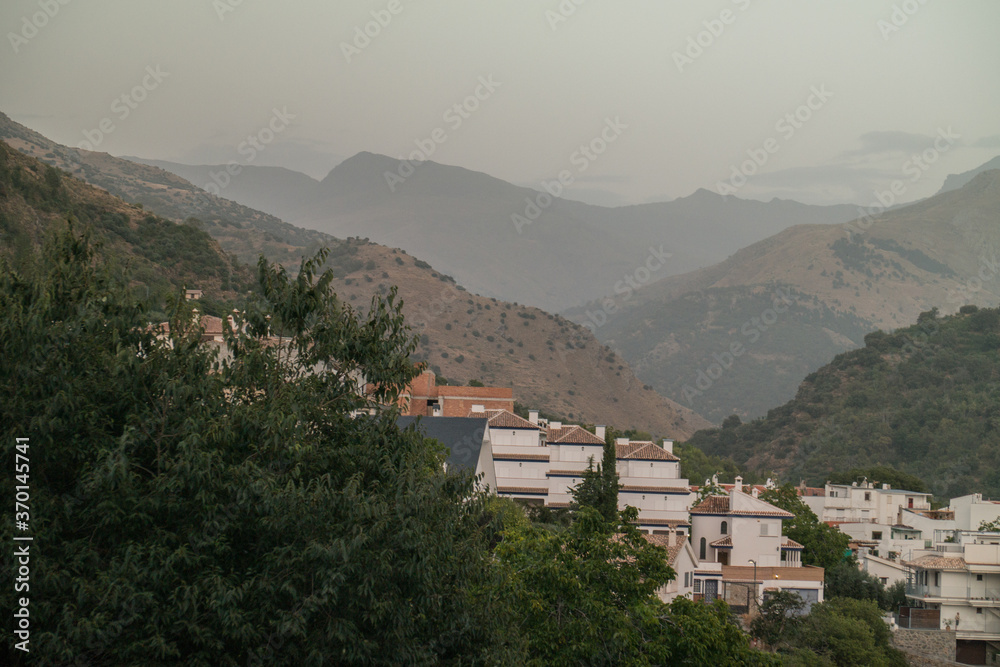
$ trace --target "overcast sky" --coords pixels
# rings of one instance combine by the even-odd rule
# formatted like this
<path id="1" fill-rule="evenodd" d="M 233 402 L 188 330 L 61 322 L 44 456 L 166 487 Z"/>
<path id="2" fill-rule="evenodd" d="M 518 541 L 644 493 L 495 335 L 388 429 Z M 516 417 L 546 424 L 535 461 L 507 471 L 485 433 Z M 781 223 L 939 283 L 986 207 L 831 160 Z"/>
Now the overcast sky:
<path id="1" fill-rule="evenodd" d="M 969 170 L 1000 154 L 1000 2 L 963 0 L 812 2 L 769 0 L 712 0 L 701 2 L 602 0 L 357 1 L 173 0 L 4 0 L 0 7 L 5 42 L 0 49 L 0 111 L 59 142 L 75 146 L 100 136 L 96 150 L 192 163 L 247 162 L 239 143 L 269 127 L 276 109 L 295 117 L 253 156 L 253 164 L 277 164 L 321 177 L 340 160 L 361 151 L 407 157 L 419 142 L 434 146 L 432 159 L 537 188 L 566 169 L 575 176 L 567 196 L 597 203 L 622 204 L 671 199 L 728 183 L 738 196 L 765 200 L 775 196 L 813 203 L 867 202 L 898 179 L 905 183 L 904 202 L 934 193 L 948 174 Z M 96 134 L 103 118 L 115 126 L 105 137 Z M 919 165 L 910 159 L 926 151 L 934 163 Z"/>

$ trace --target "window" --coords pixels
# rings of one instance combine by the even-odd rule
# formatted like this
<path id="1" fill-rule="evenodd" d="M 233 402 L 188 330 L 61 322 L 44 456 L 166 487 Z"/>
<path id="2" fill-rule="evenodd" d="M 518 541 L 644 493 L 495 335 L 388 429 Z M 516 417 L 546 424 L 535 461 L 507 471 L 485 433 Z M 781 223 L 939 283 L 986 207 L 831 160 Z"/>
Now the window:
<path id="1" fill-rule="evenodd" d="M 693 593 L 700 594 L 702 590 L 702 580 L 694 579 L 693 586 Z"/>
<path id="2" fill-rule="evenodd" d="M 724 535 L 728 535 L 728 522 L 726 521 L 722 521 L 721 524 L 721 534 Z"/>
<path id="3" fill-rule="evenodd" d="M 763 536 L 768 536 L 769 534 L 768 528 L 768 524 L 764 522 L 763 521 L 760 525 L 760 535 Z"/>
<path id="4" fill-rule="evenodd" d="M 981 574 L 977 574 L 976 577 L 977 577 L 977 581 L 983 581 L 983 575 Z"/>
<path id="5" fill-rule="evenodd" d="M 982 608 L 977 608 L 976 611 L 977 614 L 982 614 Z"/>
<path id="6" fill-rule="evenodd" d="M 934 586 L 940 586 L 940 572 L 935 572 L 934 575 Z"/>
<path id="7" fill-rule="evenodd" d="M 684 576 L 684 585 L 685 587 L 689 587 L 691 586 L 691 582 L 692 576 L 693 573 L 687 572 Z"/>
<path id="8" fill-rule="evenodd" d="M 706 538 L 702 537 L 700 541 L 700 551 L 699 560 L 706 560 L 706 555 L 707 543 Z"/>
<path id="9" fill-rule="evenodd" d="M 864 497 L 865 495 L 864 499 L 867 503 L 868 502 L 871 500 L 871 493 L 869 492 L 865 492 Z"/>
<path id="10" fill-rule="evenodd" d="M 873 531 L 872 535 L 872 539 L 875 540 L 881 540 L 882 538 L 882 531 Z"/>

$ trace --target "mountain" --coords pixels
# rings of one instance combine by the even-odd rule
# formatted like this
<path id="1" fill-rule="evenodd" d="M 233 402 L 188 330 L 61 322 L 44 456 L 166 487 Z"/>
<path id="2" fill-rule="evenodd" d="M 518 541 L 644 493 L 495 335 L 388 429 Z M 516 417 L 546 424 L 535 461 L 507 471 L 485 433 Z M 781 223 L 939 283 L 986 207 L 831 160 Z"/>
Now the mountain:
<path id="1" fill-rule="evenodd" d="M 985 171 L 996 169 L 1000 169 L 1000 155 L 975 169 L 964 172 L 960 174 L 952 174 L 947 177 L 938 194 L 960 188 L 969 182 L 976 176 Z"/>
<path id="2" fill-rule="evenodd" d="M 210 308 L 245 292 L 253 277 L 249 269 L 224 252 L 206 232 L 189 225 L 166 220 L 125 202 L 16 150 L 0 140 L 0 254 L 20 270 L 27 270 L 32 260 L 32 251 L 42 244 L 50 230 L 66 226 L 69 217 L 78 230 L 91 229 L 103 257 L 127 262 L 139 294 L 149 296 L 153 303 L 162 304 L 165 295 L 185 287 L 203 289 L 204 303 Z"/>
<path id="3" fill-rule="evenodd" d="M 247 289 L 253 278 L 248 268 L 234 264 L 218 247 L 229 243 L 245 249 L 266 238 L 268 225 L 304 242 L 312 233 L 331 249 L 327 264 L 335 273 L 334 287 L 346 302 L 363 309 L 377 289 L 385 294 L 391 285 L 398 285 L 405 317 L 422 339 L 416 359 L 425 360 L 453 382 L 476 380 L 514 388 L 519 402 L 574 419 L 642 430 L 680 439 L 709 424 L 705 420 L 667 400 L 637 380 L 625 361 L 600 345 L 587 330 L 556 315 L 468 293 L 452 279 L 401 250 L 380 246 L 363 239 L 340 240 L 301 230 L 247 208 L 209 195 L 191 200 L 194 205 L 229 206 L 230 224 L 196 226 L 165 220 L 19 152 L 3 148 L 12 166 L 4 173 L 26 186 L 29 197 L 10 184 L 0 194 L 0 253 L 20 257 L 70 210 L 84 223 L 93 225 L 110 250 L 131 260 L 140 279 L 153 286 L 153 297 L 183 285 L 204 289 L 211 301 L 234 297 Z M 30 136 L 14 142 L 18 147 L 52 154 L 46 159 L 55 162 L 79 157 L 90 161 L 78 165 L 80 174 L 134 193 L 154 193 L 155 178 L 163 179 L 162 195 L 147 201 L 166 207 L 197 189 L 173 174 L 105 155 L 61 147 L 39 136 Z M 287 246 L 300 253 L 313 250 L 302 246 Z M 222 234 L 217 245 L 207 233 Z M 46 186 L 47 178 L 63 185 Z"/>
<path id="4" fill-rule="evenodd" d="M 246 166 L 220 194 L 278 216 L 291 223 L 342 237 L 361 236 L 389 246 L 403 247 L 451 275 L 477 293 L 559 311 L 609 293 L 629 280 L 642 284 L 716 263 L 744 246 L 795 224 L 846 222 L 858 213 L 854 206 L 810 206 L 788 201 L 761 202 L 721 196 L 704 190 L 671 202 L 610 208 L 550 197 L 549 193 L 514 185 L 482 173 L 429 161 L 414 163 L 411 174 L 398 160 L 364 151 L 341 163 L 319 184 L 305 176 Z M 193 167 L 146 160 L 207 186 L 212 173 L 223 173 L 225 166 Z"/>
<path id="5" fill-rule="evenodd" d="M 966 306 L 961 313 L 941 318 L 928 311 L 916 324 L 891 333 L 875 332 L 865 337 L 865 347 L 841 354 L 804 380 L 793 400 L 768 412 L 765 418 L 737 426 L 698 432 L 688 443 L 712 455 L 728 456 L 751 469 L 777 472 L 785 481 L 823 484 L 833 472 L 884 464 L 924 479 L 938 497 L 950 498 L 974 492 L 1000 496 L 1000 401 L 997 390 L 1000 379 L 1000 310 Z"/>
<path id="6" fill-rule="evenodd" d="M 623 359 L 598 342 L 586 328 L 541 310 L 470 293 L 452 279 L 404 251 L 353 238 L 331 253 L 330 262 L 337 276 L 332 285 L 338 294 L 355 308 L 364 309 L 374 293 L 386 294 L 394 283 L 402 300 L 404 316 L 421 338 L 415 358 L 454 384 L 466 385 L 471 379 L 495 386 L 513 386 L 515 398 L 521 404 L 582 422 L 611 424 L 623 430 L 633 428 L 662 436 L 682 438 L 710 424 L 690 411 L 665 399 L 637 379 Z"/>
<path id="7" fill-rule="evenodd" d="M 626 357 L 639 377 L 659 391 L 717 423 L 733 412 L 743 417 L 756 417 L 793 396 L 800 380 L 839 353 L 861 345 L 864 334 L 877 328 L 890 330 L 916 320 L 918 314 L 933 307 L 950 313 L 966 302 L 990 307 L 1000 302 L 1000 220 L 1000 170 L 982 172 L 964 187 L 848 224 L 795 226 L 745 248 L 717 265 L 648 285 L 618 304 L 614 313 L 603 313 L 597 303 L 566 314 L 576 322 L 589 322 L 599 338 Z"/>
<path id="8" fill-rule="evenodd" d="M 216 239 L 224 250 L 246 263 L 255 264 L 260 254 L 289 268 L 296 269 L 303 254 L 310 254 L 321 245 L 337 242 L 334 238 L 316 231 L 297 228 L 273 216 L 223 198 L 214 196 L 173 173 L 154 166 L 142 165 L 106 154 L 64 146 L 53 141 L 0 113 L 0 138 L 13 148 L 63 170 L 128 202 L 140 205 L 161 217 L 176 221 L 197 218 L 197 224 Z"/>

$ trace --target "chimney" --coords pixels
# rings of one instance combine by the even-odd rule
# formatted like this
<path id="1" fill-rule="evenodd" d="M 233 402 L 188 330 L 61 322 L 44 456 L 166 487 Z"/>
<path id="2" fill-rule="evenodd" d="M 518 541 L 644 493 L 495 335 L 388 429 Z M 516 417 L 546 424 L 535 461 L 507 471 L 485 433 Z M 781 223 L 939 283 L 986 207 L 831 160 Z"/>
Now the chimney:
<path id="1" fill-rule="evenodd" d="M 605 425 L 597 425 L 595 428 L 595 436 L 601 439 L 604 440 L 606 436 L 606 429 Z"/>
<path id="2" fill-rule="evenodd" d="M 882 489 L 885 490 L 889 490 L 891 489 L 891 485 L 887 483 L 883 483 L 882 485 Z"/>
<path id="3" fill-rule="evenodd" d="M 736 476 L 734 482 L 733 493 L 742 493 L 743 489 L 742 484 L 743 480 L 742 476 Z"/>
<path id="4" fill-rule="evenodd" d="M 615 444 L 618 445 L 628 445 L 629 443 L 629 438 L 625 437 L 619 437 L 615 439 Z"/>
<path id="5" fill-rule="evenodd" d="M 485 406 L 483 405 L 477 404 L 473 404 L 471 410 L 471 412 L 476 413 L 485 413 Z"/>
<path id="6" fill-rule="evenodd" d="M 528 414 L 528 421 L 533 424 L 538 425 L 539 421 L 539 410 L 530 410 Z"/>
<path id="7" fill-rule="evenodd" d="M 562 423 L 559 421 L 551 421 L 550 423 L 549 421 L 549 426 L 552 430 L 553 429 L 557 430 L 562 428 Z"/>
<path id="8" fill-rule="evenodd" d="M 673 440 L 669 439 L 663 439 L 663 449 L 667 452 L 673 454 Z"/>
<path id="9" fill-rule="evenodd" d="M 668 541 L 668 547 L 674 547 L 676 544 L 676 530 L 674 526 L 669 526 L 667 531 Z"/>
<path id="10" fill-rule="evenodd" d="M 757 498 L 759 497 L 759 491 L 757 487 L 753 485 L 751 492 L 752 497 Z"/>

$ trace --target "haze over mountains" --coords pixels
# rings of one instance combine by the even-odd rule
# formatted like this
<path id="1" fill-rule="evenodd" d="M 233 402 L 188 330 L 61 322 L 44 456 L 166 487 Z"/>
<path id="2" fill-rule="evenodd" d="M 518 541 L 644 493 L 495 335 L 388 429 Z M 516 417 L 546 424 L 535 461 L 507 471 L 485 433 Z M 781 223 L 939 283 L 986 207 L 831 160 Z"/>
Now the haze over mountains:
<path id="1" fill-rule="evenodd" d="M 891 330 L 914 323 L 920 313 L 936 307 L 943 313 L 955 312 L 964 303 L 996 307 L 1000 299 L 1000 169 L 981 172 L 962 187 L 873 217 L 838 225 L 799 225 L 749 246 L 719 264 L 681 276 L 671 277 L 642 290 L 595 331 L 600 339 L 621 352 L 640 377 L 666 395 L 716 422 L 733 413 L 754 418 L 792 397 L 801 379 L 840 352 L 862 345 L 864 335 L 877 328 Z M 584 323 L 597 304 L 570 312 L 571 318 Z"/>
<path id="2" fill-rule="evenodd" d="M 418 163 L 412 174 L 389 185 L 386 174 L 399 174 L 400 160 L 362 152 L 341 163 L 321 182 L 288 170 L 242 165 L 239 174 L 228 177 L 225 165 L 195 167 L 161 161 L 138 160 L 164 168 L 206 188 L 228 180 L 220 195 L 298 225 L 340 237 L 359 236 L 390 246 L 405 247 L 476 292 L 557 312 L 611 293 L 629 277 L 639 285 L 715 263 L 747 245 L 796 224 L 845 222 L 857 216 L 857 206 L 812 206 L 777 199 L 767 203 L 717 195 L 706 190 L 670 202 L 610 208 L 550 197 L 548 193 L 517 186 L 485 174 L 432 162 Z M 650 276 L 643 273 L 651 254 L 670 255 Z"/>

